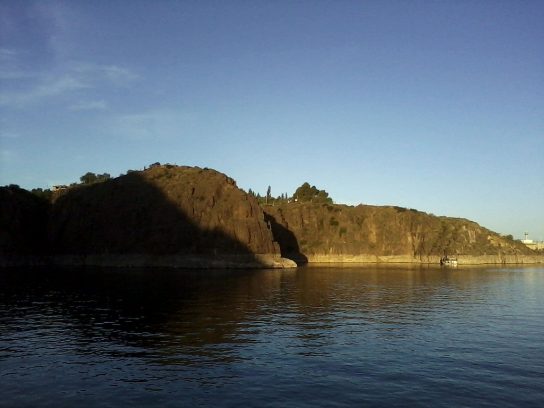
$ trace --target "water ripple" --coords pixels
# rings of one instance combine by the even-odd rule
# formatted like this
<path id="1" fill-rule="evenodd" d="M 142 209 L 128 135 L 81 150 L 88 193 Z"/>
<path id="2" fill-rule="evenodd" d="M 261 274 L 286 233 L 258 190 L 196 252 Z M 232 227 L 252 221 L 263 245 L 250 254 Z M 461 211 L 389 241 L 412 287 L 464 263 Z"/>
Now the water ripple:
<path id="1" fill-rule="evenodd" d="M 544 268 L 497 268 L 444 271 L 432 269 L 306 268 L 297 271 L 195 272 L 152 270 L 13 270 L 0 273 L 0 406 L 42 407 L 75 406 L 257 406 L 269 407 L 362 406 L 492 406 L 511 407 L 544 405 Z"/>

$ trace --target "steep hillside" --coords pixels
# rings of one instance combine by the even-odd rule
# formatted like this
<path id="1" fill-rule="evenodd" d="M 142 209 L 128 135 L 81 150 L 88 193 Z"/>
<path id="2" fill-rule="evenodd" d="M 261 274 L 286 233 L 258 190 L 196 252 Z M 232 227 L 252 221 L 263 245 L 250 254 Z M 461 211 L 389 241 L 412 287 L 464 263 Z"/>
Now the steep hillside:
<path id="1" fill-rule="evenodd" d="M 282 255 L 301 261 L 308 260 L 313 261 L 340 260 L 347 257 L 368 257 L 386 257 L 427 262 L 434 262 L 442 255 L 456 255 L 477 256 L 534 255 L 533 252 L 520 243 L 498 235 L 469 220 L 434 216 L 413 210 L 396 207 L 357 206 L 305 203 L 285 203 L 273 206 L 264 206 L 264 210 L 271 225 L 276 239 L 280 244 Z"/>
<path id="2" fill-rule="evenodd" d="M 54 203 L 50 220 L 50 236 L 53 247 L 57 253 L 74 254 L 134 253 L 153 254 L 273 254 L 279 251 L 274 244 L 271 231 L 267 228 L 262 211 L 254 199 L 238 188 L 233 180 L 215 170 L 170 166 L 157 166 L 141 172 L 133 172 L 121 177 L 92 185 L 75 188 L 60 196 Z"/>
<path id="3" fill-rule="evenodd" d="M 27 191 L 14 186 L 8 187 L 0 187 L 0 255 L 33 255 L 46 253 L 48 249 L 46 237 L 46 229 L 49 204 L 45 199 L 41 199 Z"/>
<path id="4" fill-rule="evenodd" d="M 14 257 L 21 256 L 33 263 L 45 262 L 93 265 L 143 265 L 200 267 L 292 267 L 294 263 L 284 259 L 280 255 L 300 262 L 376 262 L 385 261 L 437 263 L 440 257 L 446 255 L 459 255 L 464 263 L 498 263 L 543 262 L 543 258 L 520 243 L 496 234 L 468 220 L 434 216 L 398 207 L 357 206 L 333 205 L 325 192 L 308 185 L 309 201 L 320 198 L 320 203 L 273 200 L 274 205 L 259 205 L 255 197 L 240 190 L 232 179 L 214 170 L 157 164 L 144 171 L 135 171 L 114 179 L 106 178 L 87 184 L 81 184 L 53 193 L 51 203 L 15 186 L 0 188 L 0 265 L 17 263 Z M 297 190 L 300 199 L 306 196 L 302 190 Z"/>

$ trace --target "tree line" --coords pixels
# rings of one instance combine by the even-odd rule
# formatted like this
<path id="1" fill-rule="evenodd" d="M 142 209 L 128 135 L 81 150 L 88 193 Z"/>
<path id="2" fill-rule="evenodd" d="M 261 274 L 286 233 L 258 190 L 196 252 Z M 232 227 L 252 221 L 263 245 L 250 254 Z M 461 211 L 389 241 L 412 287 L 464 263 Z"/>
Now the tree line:
<path id="1" fill-rule="evenodd" d="M 272 205 L 276 204 L 292 202 L 308 202 L 328 204 L 332 204 L 333 200 L 325 190 L 321 190 L 305 181 L 300 187 L 298 187 L 290 197 L 287 193 L 283 193 L 277 197 L 273 197 L 271 191 L 271 186 L 268 186 L 267 191 L 265 196 L 261 196 L 260 194 L 255 192 L 250 188 L 248 194 L 256 198 L 259 203 L 267 205 L 268 204 Z"/>
<path id="2" fill-rule="evenodd" d="M 54 187 L 66 188 L 79 186 L 84 185 L 90 185 L 106 181 L 112 178 L 109 173 L 96 174 L 92 172 L 87 172 L 79 178 L 80 183 L 76 182 L 66 186 L 56 186 Z M 30 192 L 37 196 L 47 199 L 50 199 L 52 194 L 52 189 L 33 188 Z"/>

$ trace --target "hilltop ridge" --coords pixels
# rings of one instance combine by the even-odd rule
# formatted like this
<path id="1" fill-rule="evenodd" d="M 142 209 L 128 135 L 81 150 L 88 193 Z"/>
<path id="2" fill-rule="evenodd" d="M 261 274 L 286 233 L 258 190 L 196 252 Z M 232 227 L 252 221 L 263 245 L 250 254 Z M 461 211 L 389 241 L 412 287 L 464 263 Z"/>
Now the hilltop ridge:
<path id="1" fill-rule="evenodd" d="M 445 255 L 462 257 L 466 263 L 512 263 L 523 262 L 524 257 L 536 254 L 521 243 L 495 233 L 469 220 L 449 217 L 439 217 L 411 209 L 387 206 L 382 207 L 366 205 L 351 206 L 334 204 L 324 204 L 291 202 L 272 206 L 268 205 L 263 207 L 268 219 L 271 223 L 275 239 L 279 242 L 283 256 L 290 257 L 301 262 L 395 262 L 438 263 L 440 258 Z"/>
<path id="2" fill-rule="evenodd" d="M 332 203 L 326 192 L 308 186 L 309 201 L 272 200 L 272 204 L 259 203 L 254 194 L 240 190 L 233 179 L 215 170 L 184 166 L 162 165 L 157 163 L 142 171 L 132 171 L 116 178 L 103 177 L 97 182 L 80 184 L 38 196 L 12 186 L 0 188 L 0 264 L 28 263 L 32 260 L 66 264 L 113 265 L 156 265 L 188 267 L 292 267 L 298 264 L 322 262 L 390 262 L 437 263 L 442 255 L 457 255 L 462 263 L 522 263 L 543 262 L 543 257 L 518 242 L 495 233 L 469 220 L 436 216 L 399 207 L 384 207 L 361 205 L 355 207 Z"/>
<path id="3" fill-rule="evenodd" d="M 215 170 L 194 167 L 167 165 L 155 165 L 143 171 L 134 171 L 122 176 L 87 185 L 78 185 L 53 192 L 47 213 L 47 236 L 41 245 L 47 248 L 55 263 L 113 265 L 153 265 L 199 267 L 294 267 L 294 262 L 280 258 L 279 245 L 274 242 L 272 233 L 264 219 L 264 215 L 255 198 L 240 190 L 233 179 Z M 4 248 L 3 255 L 21 254 L 21 248 Z M 16 226 L 11 229 L 11 236 L 17 236 L 18 230 Z M 21 189 L 18 195 L 28 194 Z"/>

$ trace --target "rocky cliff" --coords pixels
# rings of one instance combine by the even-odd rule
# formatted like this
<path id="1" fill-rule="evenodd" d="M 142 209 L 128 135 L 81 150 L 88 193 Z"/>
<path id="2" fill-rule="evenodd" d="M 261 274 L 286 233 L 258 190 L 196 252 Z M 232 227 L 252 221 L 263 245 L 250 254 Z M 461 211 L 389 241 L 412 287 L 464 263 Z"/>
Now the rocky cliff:
<path id="1" fill-rule="evenodd" d="M 77 263 L 107 265 L 158 265 L 204 267 L 257 267 L 261 266 L 276 267 L 293 266 L 292 262 L 280 260 L 279 246 L 274 242 L 272 233 L 264 219 L 264 215 L 256 200 L 238 188 L 232 179 L 217 171 L 193 167 L 165 166 L 158 165 L 144 171 L 133 172 L 117 178 L 89 185 L 79 185 L 55 194 L 48 219 L 48 244 L 56 262 L 71 264 Z"/>
<path id="2" fill-rule="evenodd" d="M 272 233 L 268 228 L 262 211 L 255 200 L 238 188 L 232 179 L 216 171 L 189 167 L 157 166 L 146 171 L 136 172 L 97 184 L 75 188 L 59 197 L 54 203 L 50 219 L 50 239 L 57 253 L 124 253 L 167 254 L 278 254 L 278 247 L 274 243 Z"/>
<path id="3" fill-rule="evenodd" d="M 4 254 L 17 255 L 30 255 L 43 254 L 47 253 L 49 249 L 46 237 L 48 232 L 46 232 L 49 204 L 45 199 L 40 198 L 29 192 L 16 186 L 11 186 L 7 187 L 0 187 L 0 255 Z"/>
<path id="4" fill-rule="evenodd" d="M 494 233 L 468 220 L 435 216 L 399 207 L 352 206 L 294 202 L 260 206 L 254 197 L 238 188 L 234 180 L 215 170 L 167 165 L 155 165 L 148 169 L 89 185 L 79 185 L 54 193 L 51 203 L 15 186 L 0 188 L 0 264 L 39 263 L 42 256 L 55 264 L 170 266 L 199 267 L 293 267 L 296 260 L 300 265 L 307 262 L 408 262 L 437 263 L 442 255 L 458 255 L 460 263 L 506 263 L 543 262 L 543 258 L 520 243 Z"/>
<path id="5" fill-rule="evenodd" d="M 474 262 L 481 256 L 491 263 L 511 262 L 535 255 L 533 251 L 516 241 L 503 237 L 468 220 L 448 217 L 438 217 L 414 210 L 397 207 L 382 207 L 362 205 L 355 207 L 340 205 L 305 203 L 296 202 L 263 207 L 276 239 L 280 244 L 282 255 L 303 262 L 364 262 L 387 261 L 412 262 L 437 262 L 442 255 L 467 255 Z"/>

